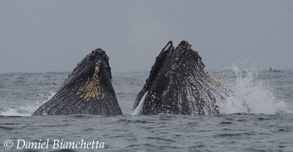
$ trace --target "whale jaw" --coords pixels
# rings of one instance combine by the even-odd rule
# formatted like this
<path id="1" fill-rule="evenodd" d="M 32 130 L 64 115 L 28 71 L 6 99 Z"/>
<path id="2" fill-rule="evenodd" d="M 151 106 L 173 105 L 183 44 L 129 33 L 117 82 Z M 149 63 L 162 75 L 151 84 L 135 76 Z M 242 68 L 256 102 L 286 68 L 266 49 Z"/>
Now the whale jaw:
<path id="1" fill-rule="evenodd" d="M 134 104 L 133 110 L 142 102 L 143 102 L 142 114 L 184 114 L 195 115 L 218 114 L 219 112 L 216 102 L 222 100 L 222 96 L 218 92 L 214 84 L 209 77 L 204 71 L 205 66 L 202 61 L 202 59 L 197 52 L 191 49 L 191 45 L 186 41 L 182 41 L 175 50 L 173 46 L 169 46 L 173 42 L 169 42 L 162 50 L 156 59 L 146 83 L 143 88 L 139 93 Z M 145 100 L 142 100 L 143 96 Z"/>

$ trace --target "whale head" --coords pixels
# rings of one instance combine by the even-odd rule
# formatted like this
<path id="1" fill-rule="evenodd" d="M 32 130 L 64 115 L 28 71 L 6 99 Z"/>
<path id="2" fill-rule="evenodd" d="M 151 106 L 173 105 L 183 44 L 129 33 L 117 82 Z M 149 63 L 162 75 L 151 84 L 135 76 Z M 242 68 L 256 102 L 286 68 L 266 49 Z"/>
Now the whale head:
<path id="1" fill-rule="evenodd" d="M 84 57 L 77 65 L 72 72 L 64 82 L 58 92 L 49 100 L 40 107 L 33 115 L 57 115 L 80 114 L 110 115 L 118 115 L 123 114 L 119 106 L 114 89 L 112 85 L 112 78 L 111 69 L 109 63 L 109 58 L 106 53 L 106 52 L 101 49 L 96 49 Z"/>
<path id="2" fill-rule="evenodd" d="M 155 62 L 151 69 L 150 74 L 146 81 L 145 85 L 139 93 L 133 107 L 133 111 L 137 111 L 137 107 L 141 107 L 140 113 L 145 114 L 157 114 L 161 113 L 176 114 L 190 114 L 194 115 L 203 114 L 208 114 L 219 113 L 216 104 L 215 106 L 216 101 L 219 96 L 214 86 L 212 80 L 204 70 L 205 66 L 202 59 L 196 51 L 192 49 L 190 44 L 185 40 L 180 42 L 178 46 L 174 48 L 170 40 L 157 57 Z"/>

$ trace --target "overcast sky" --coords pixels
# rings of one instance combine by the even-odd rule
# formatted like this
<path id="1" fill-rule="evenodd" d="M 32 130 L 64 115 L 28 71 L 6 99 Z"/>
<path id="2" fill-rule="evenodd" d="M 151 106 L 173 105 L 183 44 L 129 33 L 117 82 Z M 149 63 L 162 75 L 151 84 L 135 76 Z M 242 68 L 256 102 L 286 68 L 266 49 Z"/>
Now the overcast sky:
<path id="1" fill-rule="evenodd" d="M 293 69 L 293 1 L 287 0 L 209 0 L 167 0 L 107 0 L 103 1 L 97 0 L 65 0 L 33 0 L 18 1 L 6 0 L 0 0 L 0 73 L 13 72 L 38 72 L 71 71 L 82 58 L 96 48 L 103 48 L 110 58 L 110 64 L 113 72 L 124 71 L 149 71 L 156 57 L 168 41 L 172 39 L 176 47 L 181 40 L 187 40 L 192 44 L 192 48 L 198 51 L 208 69 L 219 69 L 231 66 L 235 62 L 244 61 L 260 69 L 267 69 L 271 67 L 281 69 Z"/>

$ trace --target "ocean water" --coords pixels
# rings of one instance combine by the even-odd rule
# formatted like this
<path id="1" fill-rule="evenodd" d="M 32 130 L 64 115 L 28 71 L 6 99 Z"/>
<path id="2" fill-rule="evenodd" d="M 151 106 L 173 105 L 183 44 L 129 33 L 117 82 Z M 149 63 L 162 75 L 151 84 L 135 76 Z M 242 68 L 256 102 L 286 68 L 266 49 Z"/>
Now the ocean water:
<path id="1" fill-rule="evenodd" d="M 243 70 L 236 67 L 232 67 L 224 70 L 210 71 L 211 75 L 222 82 L 232 93 L 223 103 L 219 103 L 221 114 L 217 115 L 198 116 L 192 115 L 152 115 L 148 116 L 138 115 L 132 115 L 132 109 L 136 96 L 144 84 L 149 72 L 125 72 L 113 73 L 113 83 L 119 103 L 124 115 L 111 117 L 88 115 L 50 116 L 44 116 L 29 117 L 33 112 L 43 103 L 53 96 L 67 77 L 70 72 L 46 73 L 12 73 L 0 74 L 0 152 L 21 151 L 33 152 L 40 151 L 118 151 L 137 152 L 164 151 L 168 152 L 195 151 L 223 151 L 269 152 L 293 152 L 293 71 L 283 71 L 279 72 Z"/>

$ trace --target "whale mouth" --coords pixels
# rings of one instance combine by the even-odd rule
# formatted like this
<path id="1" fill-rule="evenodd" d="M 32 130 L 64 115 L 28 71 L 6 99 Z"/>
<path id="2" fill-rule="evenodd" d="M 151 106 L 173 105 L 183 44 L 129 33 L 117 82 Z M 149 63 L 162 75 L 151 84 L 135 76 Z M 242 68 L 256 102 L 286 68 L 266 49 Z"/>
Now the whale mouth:
<path id="1" fill-rule="evenodd" d="M 204 71 L 205 66 L 202 61 L 202 59 L 196 51 L 192 49 L 190 44 L 184 40 L 179 43 L 179 45 L 174 49 L 172 41 L 169 41 L 157 57 L 154 64 L 151 69 L 150 73 L 143 88 L 139 93 L 135 101 L 132 111 L 139 111 L 135 108 L 139 107 L 143 107 L 140 111 L 145 114 L 150 113 L 155 113 L 166 112 L 174 107 L 176 104 L 177 108 L 187 103 L 188 102 L 182 102 L 183 98 L 178 98 L 184 96 L 184 99 L 190 101 L 195 99 L 194 95 L 191 95 L 192 90 L 196 90 L 202 88 L 200 85 L 205 82 L 206 74 Z M 186 111 L 187 112 L 193 113 L 190 111 Z M 196 96 L 199 95 L 195 93 Z M 175 89 L 175 91 L 171 91 Z M 177 112 L 181 110 L 177 110 Z"/>
<path id="2" fill-rule="evenodd" d="M 152 67 L 150 74 L 147 80 L 146 81 L 146 90 L 148 90 L 157 76 L 163 74 L 161 71 L 163 70 L 166 72 L 170 72 L 175 71 L 176 67 L 177 65 L 177 67 L 182 64 L 185 60 L 191 60 L 195 61 L 194 65 L 197 66 L 198 71 L 199 71 L 203 70 L 205 66 L 202 61 L 201 59 L 202 59 L 197 52 L 191 49 L 191 45 L 185 40 L 184 40 L 179 43 L 175 50 L 172 40 L 171 42 L 170 40 L 162 50 L 156 59 L 155 63 Z"/>
<path id="3" fill-rule="evenodd" d="M 150 72 L 149 78 L 146 81 L 146 89 L 148 90 L 150 86 L 153 82 L 157 75 L 158 74 L 165 63 L 168 56 L 170 54 L 174 51 L 173 42 L 171 41 L 170 40 L 162 50 L 159 55 L 156 59 L 155 63 L 152 67 L 151 71 Z"/>
<path id="4" fill-rule="evenodd" d="M 197 52 L 191 49 L 191 45 L 185 40 L 184 40 L 179 43 L 175 50 L 174 48 L 172 40 L 168 42 L 157 57 L 155 62 L 151 69 L 150 74 L 146 82 L 145 88 L 147 92 L 157 76 L 162 74 L 162 68 L 166 73 L 167 71 L 171 72 L 175 70 L 176 69 L 176 65 L 180 64 L 181 61 L 188 60 L 187 58 L 192 58 L 197 62 L 193 64 L 199 67 L 196 68 L 200 71 L 204 69 L 205 66 L 201 60 L 202 59 L 198 54 Z"/>
<path id="5" fill-rule="evenodd" d="M 142 109 L 137 110 L 138 105 L 142 105 L 144 104 L 140 102 L 144 102 L 144 100 L 141 100 L 147 95 L 148 91 L 153 83 L 153 82 L 162 68 L 165 63 L 167 58 L 174 50 L 173 42 L 171 41 L 169 41 L 165 46 L 157 57 L 155 62 L 151 69 L 148 79 L 147 78 L 146 83 L 143 88 L 143 89 L 139 94 L 137 97 L 136 101 L 134 104 L 132 112 L 133 111 L 141 111 Z M 140 108 L 142 108 L 141 106 Z"/>

